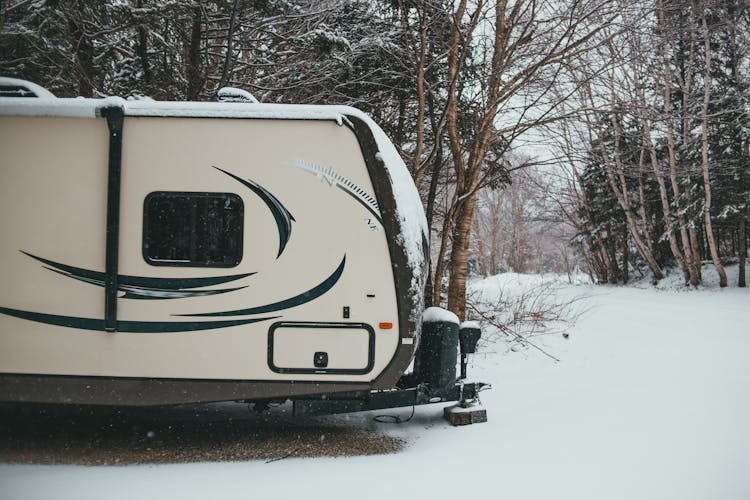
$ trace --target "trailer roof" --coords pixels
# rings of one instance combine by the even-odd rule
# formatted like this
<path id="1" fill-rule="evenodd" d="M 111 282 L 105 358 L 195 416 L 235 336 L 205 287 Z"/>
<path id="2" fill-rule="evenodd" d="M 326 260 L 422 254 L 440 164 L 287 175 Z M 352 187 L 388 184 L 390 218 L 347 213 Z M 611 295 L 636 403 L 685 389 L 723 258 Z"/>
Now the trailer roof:
<path id="1" fill-rule="evenodd" d="M 341 123 L 345 114 L 360 114 L 357 109 L 345 106 L 243 103 L 155 101 L 147 100 L 126 100 L 116 97 L 109 97 L 101 99 L 77 98 L 39 98 L 0 97 L 0 115 L 11 116 L 87 117 L 99 117 L 102 109 L 115 107 L 121 108 L 126 116 L 177 117 L 284 119 L 331 120 Z"/>

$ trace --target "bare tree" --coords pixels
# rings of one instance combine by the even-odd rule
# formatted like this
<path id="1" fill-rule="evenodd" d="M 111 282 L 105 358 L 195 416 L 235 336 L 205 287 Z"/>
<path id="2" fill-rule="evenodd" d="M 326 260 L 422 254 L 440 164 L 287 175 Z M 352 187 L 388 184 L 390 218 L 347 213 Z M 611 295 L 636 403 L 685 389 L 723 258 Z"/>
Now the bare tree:
<path id="1" fill-rule="evenodd" d="M 576 0 L 561 3 L 542 0 L 502 0 L 488 6 L 481 0 L 469 8 L 466 0 L 460 0 L 454 7 L 448 62 L 448 101 L 446 125 L 456 182 L 456 189 L 451 203 L 446 228 L 452 236 L 448 298 L 448 308 L 461 318 L 465 317 L 467 266 L 471 237 L 472 221 L 478 190 L 492 182 L 506 169 L 502 163 L 488 164 L 488 152 L 493 149 L 507 151 L 520 135 L 551 120 L 559 103 L 545 100 L 556 76 L 562 73 L 566 59 L 589 49 L 593 38 L 609 20 L 607 2 L 587 2 Z M 505 110 L 512 111 L 513 120 L 498 127 L 498 115 Z M 480 64 L 472 64 L 472 47 L 479 47 Z M 461 120 L 470 124 L 469 130 L 461 132 Z M 471 77 L 472 85 L 464 85 L 463 80 Z M 464 103 L 464 113 L 459 114 L 459 103 Z"/>
<path id="2" fill-rule="evenodd" d="M 711 63 L 712 53 L 709 30 L 707 25 L 705 7 L 701 11 L 701 23 L 703 28 L 704 48 L 704 93 L 701 105 L 701 144 L 702 166 L 705 204 L 703 210 L 708 245 L 713 263 L 719 275 L 720 287 L 727 287 L 726 273 L 720 261 L 715 240 L 711 217 L 712 195 L 709 167 L 708 118 L 708 108 L 711 97 Z"/>

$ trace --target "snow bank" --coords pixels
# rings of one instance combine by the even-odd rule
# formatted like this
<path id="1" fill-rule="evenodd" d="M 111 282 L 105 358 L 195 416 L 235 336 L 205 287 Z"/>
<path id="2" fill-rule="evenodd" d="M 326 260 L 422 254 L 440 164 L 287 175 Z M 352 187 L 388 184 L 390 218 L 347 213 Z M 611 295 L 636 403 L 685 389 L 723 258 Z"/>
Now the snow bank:
<path id="1" fill-rule="evenodd" d="M 645 276 L 630 283 L 630 286 L 641 288 L 668 291 L 689 292 L 697 289 L 685 283 L 685 279 L 679 269 L 675 268 L 664 269 L 665 277 L 657 283 L 653 283 L 653 279 L 649 276 Z M 703 261 L 701 270 L 702 282 L 698 287 L 699 290 L 719 288 L 719 276 L 714 265 L 709 261 Z M 738 264 L 725 265 L 725 271 L 727 276 L 728 288 L 736 287 L 738 282 L 739 268 Z M 750 277 L 750 266 L 746 266 L 746 274 Z"/>
<path id="2" fill-rule="evenodd" d="M 590 312 L 579 322 L 569 340 L 557 335 L 536 339 L 562 360 L 557 364 L 535 351 L 477 353 L 470 358 L 469 377 L 493 384 L 493 389 L 481 393 L 482 406 L 487 410 L 488 422 L 454 429 L 442 419 L 443 404 L 417 406 L 412 419 L 400 425 L 376 423 L 372 417 L 386 413 L 408 418 L 412 407 L 325 418 L 327 422 L 376 430 L 409 440 L 411 445 L 396 455 L 303 459 L 291 457 L 267 464 L 261 461 L 113 467 L 25 466 L 0 465 L 0 498 L 108 499 L 156 498 L 182 500 L 235 497 L 284 498 L 298 497 L 336 499 L 381 500 L 394 497 L 415 499 L 484 498 L 587 500 L 745 500 L 750 498 L 750 425 L 749 371 L 747 362 L 750 289 L 699 290 L 688 294 L 635 288 L 566 285 L 560 293 L 590 295 Z M 320 418 L 300 420 L 310 425 Z M 457 478 L 458 468 L 468 473 Z M 373 481 L 374 474 L 387 479 Z"/>

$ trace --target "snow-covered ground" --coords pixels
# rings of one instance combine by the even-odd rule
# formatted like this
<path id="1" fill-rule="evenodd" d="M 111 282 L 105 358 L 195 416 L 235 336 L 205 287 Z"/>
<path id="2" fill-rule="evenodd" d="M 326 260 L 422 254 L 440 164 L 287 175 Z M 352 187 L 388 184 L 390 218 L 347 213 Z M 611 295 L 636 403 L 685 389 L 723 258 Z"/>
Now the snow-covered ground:
<path id="1" fill-rule="evenodd" d="M 276 462 L 212 463 L 110 467 L 41 466 L 0 466 L 0 499 L 105 499 L 162 498 L 363 499 L 476 498 L 606 500 L 621 499 L 697 499 L 750 500 L 750 289 L 706 287 L 695 292 L 674 288 L 658 290 L 648 286 L 622 288 L 567 284 L 557 293 L 568 297 L 586 295 L 587 310 L 566 339 L 559 335 L 536 338 L 546 350 L 562 360 L 558 364 L 531 348 L 513 353 L 499 342 L 474 357 L 469 376 L 492 383 L 494 388 L 481 394 L 490 419 L 487 423 L 452 429 L 442 418 L 442 405 L 419 406 L 412 421 L 399 425 L 372 422 L 372 413 L 336 417 L 348 425 L 375 429 L 408 439 L 409 445 L 398 454 L 385 456 L 322 458 L 290 458 Z M 512 279 L 520 286 L 527 278 L 492 278 L 510 288 Z M 395 411 L 406 418 L 411 409 Z"/>

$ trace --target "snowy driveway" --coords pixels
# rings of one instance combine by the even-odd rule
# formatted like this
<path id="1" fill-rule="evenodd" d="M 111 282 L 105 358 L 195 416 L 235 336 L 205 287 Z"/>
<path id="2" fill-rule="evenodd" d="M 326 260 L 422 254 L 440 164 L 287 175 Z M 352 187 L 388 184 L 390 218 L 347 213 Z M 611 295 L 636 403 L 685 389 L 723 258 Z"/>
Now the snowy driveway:
<path id="1" fill-rule="evenodd" d="M 403 425 L 373 423 L 371 414 L 335 417 L 353 426 L 378 430 L 410 440 L 406 449 L 396 455 L 305 459 L 291 458 L 271 463 L 248 462 L 110 467 L 40 466 L 0 466 L 0 499 L 29 499 L 234 498 L 290 499 L 294 498 L 359 499 L 477 498 L 602 500 L 619 499 L 689 500 L 694 499 L 747 500 L 750 496 L 750 361 L 750 291 L 734 289 L 684 292 L 620 288 L 578 287 L 570 293 L 589 293 L 591 310 L 580 320 L 568 340 L 558 336 L 544 340 L 546 347 L 563 361 L 557 364 L 533 351 L 505 352 L 477 356 L 469 372 L 476 378 L 493 383 L 493 390 L 482 393 L 489 423 L 453 429 L 442 420 L 440 404 L 417 408 L 415 418 Z"/>

